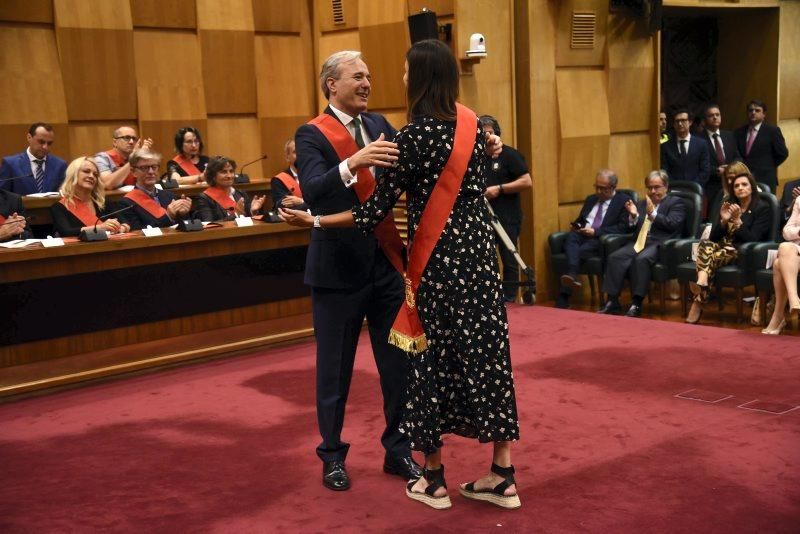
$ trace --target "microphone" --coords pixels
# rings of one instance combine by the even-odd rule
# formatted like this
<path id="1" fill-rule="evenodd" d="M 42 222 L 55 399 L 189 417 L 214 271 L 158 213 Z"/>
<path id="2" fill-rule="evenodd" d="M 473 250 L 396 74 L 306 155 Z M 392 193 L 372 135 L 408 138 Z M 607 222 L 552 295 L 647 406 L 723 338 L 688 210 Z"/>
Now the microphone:
<path id="1" fill-rule="evenodd" d="M 263 160 L 269 157 L 265 154 L 255 160 L 254 160 L 243 165 L 240 169 L 240 173 L 235 176 L 234 180 L 234 184 L 250 183 L 250 179 L 249 176 L 243 173 L 244 169 L 248 166 L 252 164 Z"/>
<path id="2" fill-rule="evenodd" d="M 94 226 L 92 230 L 81 230 L 79 237 L 79 241 L 90 242 L 95 242 L 108 240 L 108 232 L 104 229 L 98 230 L 97 226 L 98 222 L 105 220 L 116 214 L 126 211 L 134 207 L 136 205 L 132 204 L 130 205 L 97 218 Z"/>
<path id="3" fill-rule="evenodd" d="M 9 181 L 13 181 L 19 179 L 31 177 L 32 178 L 35 176 L 31 173 L 29 173 L 29 174 L 17 176 L 2 178 L 0 178 L 0 183 L 4 183 Z"/>
<path id="4" fill-rule="evenodd" d="M 172 172 L 168 167 L 167 171 L 160 176 L 159 181 L 161 185 L 165 190 L 170 189 L 174 189 L 179 188 L 179 184 L 177 180 L 171 177 Z"/>

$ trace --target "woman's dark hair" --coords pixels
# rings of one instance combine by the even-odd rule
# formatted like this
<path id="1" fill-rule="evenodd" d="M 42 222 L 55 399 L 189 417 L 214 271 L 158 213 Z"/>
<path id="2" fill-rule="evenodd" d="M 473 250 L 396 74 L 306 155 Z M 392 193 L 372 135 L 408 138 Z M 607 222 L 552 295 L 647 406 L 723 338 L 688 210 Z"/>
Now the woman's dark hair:
<path id="1" fill-rule="evenodd" d="M 216 175 L 223 170 L 227 164 L 230 164 L 234 172 L 237 166 L 235 160 L 222 156 L 217 156 L 210 158 L 205 171 L 206 177 L 206 182 L 211 186 L 216 186 Z"/>
<path id="2" fill-rule="evenodd" d="M 501 136 L 501 129 L 497 119 L 490 115 L 483 115 L 479 117 L 479 121 L 482 128 L 488 126 L 492 127 L 495 135 Z"/>
<path id="3" fill-rule="evenodd" d="M 192 127 L 181 127 L 176 133 L 174 141 L 175 146 L 177 154 L 183 154 L 183 145 L 186 132 L 187 133 L 193 133 L 199 143 L 199 153 L 202 154 L 203 152 L 204 146 L 201 134 L 196 128 Z"/>
<path id="4" fill-rule="evenodd" d="M 740 178 L 747 178 L 751 188 L 751 197 L 749 207 L 752 210 L 759 204 L 760 196 L 758 186 L 754 176 L 749 172 L 738 172 L 731 182 L 730 202 L 740 204 L 738 197 L 737 198 L 734 192 L 734 183 Z"/>
<path id="5" fill-rule="evenodd" d="M 449 47 L 441 41 L 434 39 L 418 41 L 407 51 L 406 58 L 408 65 L 407 88 L 408 110 L 408 119 L 424 116 L 429 116 L 437 119 L 451 121 L 456 119 L 456 102 L 459 90 L 459 77 L 457 63 Z"/>

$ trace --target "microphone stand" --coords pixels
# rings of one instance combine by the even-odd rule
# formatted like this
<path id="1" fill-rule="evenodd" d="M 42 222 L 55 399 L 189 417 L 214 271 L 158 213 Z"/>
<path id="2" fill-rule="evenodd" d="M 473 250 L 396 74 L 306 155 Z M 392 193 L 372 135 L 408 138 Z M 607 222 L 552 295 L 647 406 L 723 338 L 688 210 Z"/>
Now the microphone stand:
<path id="1" fill-rule="evenodd" d="M 237 184 L 250 183 L 250 179 L 248 175 L 244 174 L 244 169 L 248 166 L 254 163 L 267 159 L 268 156 L 265 154 L 255 160 L 254 160 L 243 165 L 240 170 L 240 173 L 235 175 L 233 184 Z"/>
<path id="2" fill-rule="evenodd" d="M 93 229 L 89 230 L 82 230 L 79 236 L 79 240 L 85 242 L 96 242 L 108 240 L 108 232 L 104 229 L 98 229 L 97 226 L 98 222 L 109 218 L 113 215 L 126 211 L 134 207 L 134 205 L 132 204 L 121 209 L 114 211 L 96 219 Z"/>

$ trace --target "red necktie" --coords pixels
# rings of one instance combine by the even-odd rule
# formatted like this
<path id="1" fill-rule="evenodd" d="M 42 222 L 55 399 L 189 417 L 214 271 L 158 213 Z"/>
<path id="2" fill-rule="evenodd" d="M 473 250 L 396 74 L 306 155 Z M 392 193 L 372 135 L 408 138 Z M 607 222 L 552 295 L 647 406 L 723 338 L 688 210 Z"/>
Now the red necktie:
<path id="1" fill-rule="evenodd" d="M 719 138 L 719 134 L 714 132 L 713 136 L 714 142 L 717 161 L 719 166 L 725 165 L 725 158 Z"/>

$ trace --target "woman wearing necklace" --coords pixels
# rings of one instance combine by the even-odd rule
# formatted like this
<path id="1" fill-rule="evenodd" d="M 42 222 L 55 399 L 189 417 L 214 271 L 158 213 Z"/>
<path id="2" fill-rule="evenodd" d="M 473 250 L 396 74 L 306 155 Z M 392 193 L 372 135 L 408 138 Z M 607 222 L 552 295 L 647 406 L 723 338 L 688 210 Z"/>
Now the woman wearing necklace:
<path id="1" fill-rule="evenodd" d="M 61 237 L 78 236 L 82 230 L 96 227 L 105 230 L 110 233 L 124 233 L 130 231 L 130 226 L 112 217 L 102 222 L 100 218 L 106 213 L 104 187 L 99 178 L 99 171 L 94 159 L 87 157 L 80 157 L 71 162 L 66 171 L 66 177 L 60 188 L 61 200 L 51 206 L 51 211 L 55 230 Z"/>
<path id="2" fill-rule="evenodd" d="M 203 154 L 204 145 L 199 130 L 192 127 L 184 127 L 177 130 L 174 141 L 176 154 L 166 165 L 171 178 L 177 180 L 179 184 L 194 184 L 205 180 L 205 171 L 209 158 Z"/>
<path id="3" fill-rule="evenodd" d="M 233 188 L 236 165 L 235 161 L 223 156 L 218 156 L 210 159 L 206 171 L 206 177 L 209 187 L 195 199 L 195 216 L 206 222 L 224 220 L 232 220 L 237 216 L 249 216 L 259 214 L 263 206 L 265 197 L 257 194 L 251 201 L 246 193 Z"/>

